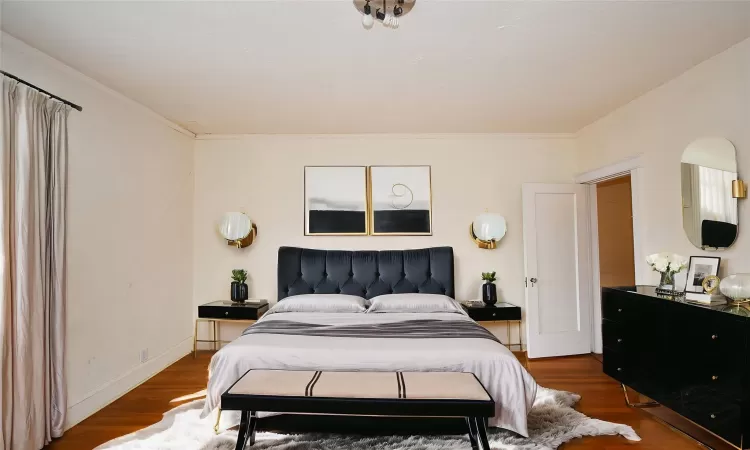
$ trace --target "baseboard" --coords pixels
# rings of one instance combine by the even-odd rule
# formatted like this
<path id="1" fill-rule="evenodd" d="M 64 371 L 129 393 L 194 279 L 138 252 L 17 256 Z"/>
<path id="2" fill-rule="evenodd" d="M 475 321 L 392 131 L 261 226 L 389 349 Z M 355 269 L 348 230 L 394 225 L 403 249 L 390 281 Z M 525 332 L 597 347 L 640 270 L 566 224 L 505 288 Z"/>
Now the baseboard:
<path id="1" fill-rule="evenodd" d="M 66 431 L 125 394 L 192 351 L 193 337 L 190 336 L 165 352 L 135 367 L 118 378 L 107 383 L 89 394 L 82 400 L 75 404 L 68 406 L 65 427 Z"/>

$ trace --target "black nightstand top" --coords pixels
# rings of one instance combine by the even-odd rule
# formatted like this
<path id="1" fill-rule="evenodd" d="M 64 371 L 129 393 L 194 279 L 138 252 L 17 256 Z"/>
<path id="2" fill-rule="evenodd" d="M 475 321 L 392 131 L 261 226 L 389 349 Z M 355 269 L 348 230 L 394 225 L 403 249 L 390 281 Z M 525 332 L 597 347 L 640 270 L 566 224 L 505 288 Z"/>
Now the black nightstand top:
<path id="1" fill-rule="evenodd" d="M 504 302 L 499 302 L 494 305 L 487 305 L 480 301 L 472 302 L 460 302 L 463 308 L 474 321 L 493 321 L 522 320 L 521 309 L 519 306 Z"/>
<path id="2" fill-rule="evenodd" d="M 264 300 L 240 303 L 223 300 L 203 304 L 198 307 L 198 318 L 214 318 L 244 320 L 254 320 L 259 319 L 268 308 L 268 302 Z"/>

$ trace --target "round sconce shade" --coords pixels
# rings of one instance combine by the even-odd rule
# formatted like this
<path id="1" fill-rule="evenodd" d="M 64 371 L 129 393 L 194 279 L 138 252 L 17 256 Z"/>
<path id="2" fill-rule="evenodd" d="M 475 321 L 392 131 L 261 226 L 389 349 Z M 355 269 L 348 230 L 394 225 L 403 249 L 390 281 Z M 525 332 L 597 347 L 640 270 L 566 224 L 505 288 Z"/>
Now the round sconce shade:
<path id="1" fill-rule="evenodd" d="M 507 229 L 507 224 L 505 218 L 499 214 L 491 213 L 483 213 L 476 217 L 470 228 L 471 237 L 480 248 L 491 249 L 496 248 L 496 242 L 500 240 L 505 236 Z"/>
<path id="2" fill-rule="evenodd" d="M 253 223 L 248 216 L 240 212 L 230 212 L 225 214 L 219 228 L 220 234 L 227 240 L 229 245 L 233 245 L 242 248 L 251 245 L 257 233 L 257 227 Z"/>
<path id="3" fill-rule="evenodd" d="M 737 302 L 745 301 L 750 299 L 750 274 L 745 273 L 731 275 L 723 279 L 720 284 L 720 290 L 723 295 L 731 299 L 732 301 Z"/>

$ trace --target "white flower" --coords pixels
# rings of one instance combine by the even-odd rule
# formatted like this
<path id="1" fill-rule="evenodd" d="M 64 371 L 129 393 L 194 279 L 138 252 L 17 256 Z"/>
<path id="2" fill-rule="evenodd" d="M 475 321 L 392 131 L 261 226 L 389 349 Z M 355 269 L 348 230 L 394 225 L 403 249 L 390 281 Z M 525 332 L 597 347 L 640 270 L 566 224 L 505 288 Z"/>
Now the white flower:
<path id="1" fill-rule="evenodd" d="M 671 259 L 670 266 L 670 270 L 674 272 L 674 273 L 678 273 L 687 268 L 688 264 L 688 259 L 681 255 L 677 254 L 673 254 Z"/>
<path id="2" fill-rule="evenodd" d="M 685 257 L 677 254 L 664 252 L 649 255 L 646 259 L 646 261 L 654 270 L 662 273 L 667 271 L 675 273 L 681 272 L 683 270 L 687 267 L 688 261 Z"/>

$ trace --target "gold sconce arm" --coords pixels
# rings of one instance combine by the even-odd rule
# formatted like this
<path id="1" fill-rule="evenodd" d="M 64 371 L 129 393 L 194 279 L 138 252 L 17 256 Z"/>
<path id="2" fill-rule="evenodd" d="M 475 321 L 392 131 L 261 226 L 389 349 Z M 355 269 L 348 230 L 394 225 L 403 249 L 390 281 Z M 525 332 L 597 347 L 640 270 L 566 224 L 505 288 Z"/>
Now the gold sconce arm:
<path id="1" fill-rule="evenodd" d="M 469 227 L 470 235 L 471 239 L 476 243 L 479 248 L 484 249 L 495 249 L 497 246 L 497 240 L 491 240 L 487 241 L 479 239 L 475 234 L 473 230 L 473 223 L 471 223 Z"/>
<path id="2" fill-rule="evenodd" d="M 253 243 L 257 236 L 257 226 L 253 223 L 249 234 L 245 237 L 241 239 L 235 240 L 227 240 L 227 244 L 233 246 L 237 247 L 239 249 L 244 248 L 249 246 Z"/>
<path id="3" fill-rule="evenodd" d="M 747 198 L 747 186 L 743 180 L 732 180 L 732 198 L 743 199 Z"/>

